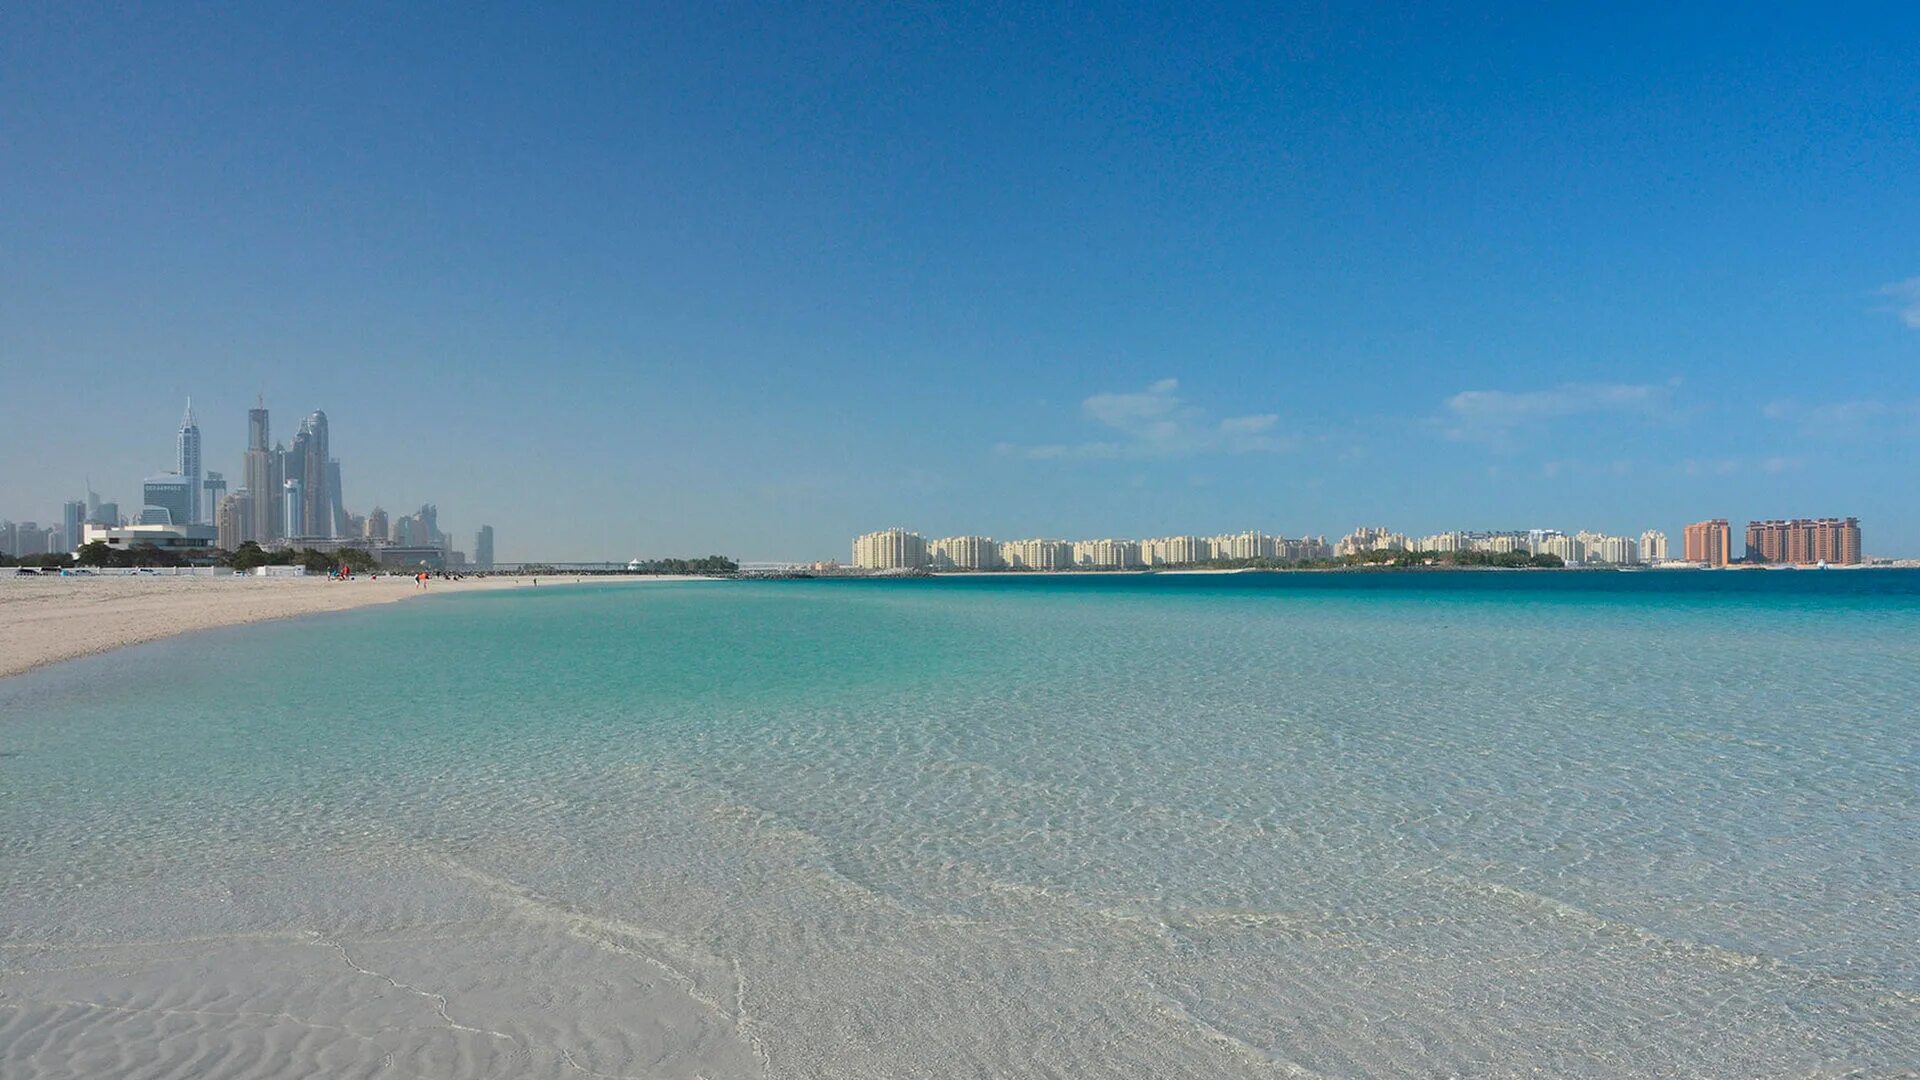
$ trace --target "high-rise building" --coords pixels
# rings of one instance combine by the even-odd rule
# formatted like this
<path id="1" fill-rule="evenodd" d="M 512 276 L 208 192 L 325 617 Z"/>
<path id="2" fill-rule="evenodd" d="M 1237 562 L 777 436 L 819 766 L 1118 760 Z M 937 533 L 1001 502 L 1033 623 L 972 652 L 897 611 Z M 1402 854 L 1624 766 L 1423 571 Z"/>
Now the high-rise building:
<path id="1" fill-rule="evenodd" d="M 1171 536 L 1155 542 L 1155 550 L 1160 563 L 1175 565 L 1195 564 L 1207 561 L 1210 557 L 1210 545 L 1202 538 L 1195 536 Z"/>
<path id="2" fill-rule="evenodd" d="M 1072 546 L 1074 563 L 1084 567 L 1102 569 L 1124 569 L 1143 565 L 1141 547 L 1137 541 L 1105 538 L 1075 542 Z"/>
<path id="3" fill-rule="evenodd" d="M 1859 530 L 1857 518 L 1806 519 L 1750 521 L 1746 530 L 1746 556 L 1748 560 L 1803 565 L 1822 563 L 1852 565 L 1861 562 Z"/>
<path id="4" fill-rule="evenodd" d="M 326 480 L 331 522 L 329 536 L 336 538 L 350 537 L 356 534 L 350 527 L 348 514 L 344 506 L 340 477 L 341 469 L 339 460 L 330 458 L 327 463 Z"/>
<path id="5" fill-rule="evenodd" d="M 1687 525 L 1683 533 L 1685 561 L 1717 567 L 1726 566 L 1731 560 L 1730 539 L 1731 535 L 1729 522 L 1725 519 L 1712 519 Z"/>
<path id="6" fill-rule="evenodd" d="M 918 569 L 928 566 L 928 556 L 926 542 L 920 534 L 897 528 L 857 536 L 852 545 L 852 561 L 854 566 L 867 569 Z"/>
<path id="7" fill-rule="evenodd" d="M 142 524 L 192 524 L 193 498 L 199 483 L 179 474 L 170 473 L 148 478 L 143 483 Z M 155 508 L 166 512 L 165 521 L 152 513 Z"/>
<path id="8" fill-rule="evenodd" d="M 87 516 L 87 504 L 83 501 L 69 501 L 63 505 L 63 537 L 64 549 L 70 551 L 78 548 L 83 526 Z"/>
<path id="9" fill-rule="evenodd" d="M 221 471 L 207 471 L 202 484 L 203 500 L 202 504 L 203 512 L 210 520 L 227 493 L 227 484 Z"/>
<path id="10" fill-rule="evenodd" d="M 381 507 L 375 506 L 365 519 L 363 534 L 365 538 L 377 540 L 384 542 L 390 539 L 390 527 L 388 513 Z"/>
<path id="11" fill-rule="evenodd" d="M 269 415 L 262 398 L 256 407 L 248 412 L 249 430 L 248 448 L 245 455 L 244 486 L 251 494 L 251 522 L 242 540 L 251 540 L 264 545 L 277 537 L 281 517 L 277 511 L 281 480 L 275 476 L 274 452 L 270 438 Z"/>
<path id="12" fill-rule="evenodd" d="M 1564 564 L 1571 566 L 1581 564 L 1585 561 L 1586 553 L 1584 545 L 1578 538 L 1568 536 L 1556 530 L 1540 530 L 1540 535 L 1533 550 L 1534 555 L 1550 555 L 1560 558 Z"/>
<path id="13" fill-rule="evenodd" d="M 1650 529 L 1642 533 L 1639 539 L 1639 549 L 1640 561 L 1652 564 L 1664 562 L 1668 559 L 1668 543 L 1666 535 L 1662 532 Z"/>
<path id="14" fill-rule="evenodd" d="M 176 473 L 188 482 L 186 518 L 174 524 L 201 524 L 201 493 L 202 475 L 201 434 L 195 419 L 189 397 L 176 442 Z"/>
<path id="15" fill-rule="evenodd" d="M 277 440 L 269 454 L 274 517 L 273 538 L 277 541 L 286 538 L 284 530 L 286 515 L 284 503 L 285 497 L 285 481 L 290 478 L 298 478 L 298 472 L 289 472 L 290 464 L 298 465 L 292 460 L 288 446 Z"/>
<path id="16" fill-rule="evenodd" d="M 1405 551 L 1413 548 L 1413 541 L 1403 534 L 1395 533 L 1383 527 L 1359 527 L 1335 544 L 1333 550 L 1336 555 L 1342 557 L 1373 551 Z M 1216 544 L 1214 559 L 1225 558 Z M 1243 558 L 1248 557 L 1234 554 L 1232 558 Z"/>
<path id="17" fill-rule="evenodd" d="M 1004 565 L 1010 569 L 1031 570 L 1052 570 L 1068 568 L 1072 563 L 1072 545 L 1064 541 L 1030 539 L 1004 542 L 1000 545 L 1000 556 Z"/>
<path id="18" fill-rule="evenodd" d="M 223 550 L 233 552 L 248 540 L 252 524 L 252 497 L 250 489 L 242 487 L 222 499 L 215 512 L 216 545 Z"/>
<path id="19" fill-rule="evenodd" d="M 976 536 L 960 536 L 931 541 L 928 545 L 928 557 L 932 566 L 955 569 L 978 570 L 999 568 L 1000 562 L 998 546 L 991 538 Z"/>
<path id="20" fill-rule="evenodd" d="M 424 546 L 444 546 L 444 537 L 437 526 L 437 506 L 433 504 L 424 504 L 411 516 L 413 543 Z"/>
<path id="21" fill-rule="evenodd" d="M 303 420 L 287 456 L 286 479 L 300 481 L 303 502 L 298 516 L 303 532 L 299 535 L 317 538 L 331 538 L 334 534 L 334 503 L 329 491 L 329 441 L 327 416 L 317 409 Z"/>
<path id="22" fill-rule="evenodd" d="M 289 478 L 283 481 L 281 537 L 290 541 L 305 536 L 303 513 L 304 509 L 303 486 L 299 479 Z"/>
<path id="23" fill-rule="evenodd" d="M 1583 531 L 1574 538 L 1585 562 L 1593 564 L 1625 565 L 1642 561 L 1637 541 L 1631 538 L 1587 531 Z"/>
<path id="24" fill-rule="evenodd" d="M 282 493 L 290 493 L 294 490 L 286 485 L 286 481 L 299 481 L 302 500 L 301 504 L 291 512 L 282 509 L 283 520 L 297 523 L 300 533 L 286 533 L 288 539 L 312 534 L 312 527 L 308 522 L 308 507 L 305 500 L 307 485 L 307 466 L 313 439 L 305 421 L 282 454 Z"/>
<path id="25" fill-rule="evenodd" d="M 489 525 L 482 525 L 476 533 L 473 563 L 476 567 L 483 570 L 492 569 L 494 564 L 494 528 Z"/>

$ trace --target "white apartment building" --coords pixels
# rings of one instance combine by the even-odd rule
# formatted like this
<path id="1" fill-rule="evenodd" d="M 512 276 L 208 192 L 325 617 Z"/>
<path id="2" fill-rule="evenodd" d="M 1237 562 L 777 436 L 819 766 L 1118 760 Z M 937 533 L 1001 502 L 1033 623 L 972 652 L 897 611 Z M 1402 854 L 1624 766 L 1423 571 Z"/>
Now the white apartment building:
<path id="1" fill-rule="evenodd" d="M 1383 527 L 1359 527 L 1335 544 L 1334 550 L 1337 555 L 1346 556 L 1372 551 L 1406 551 L 1412 549 L 1413 543 L 1406 535 L 1392 532 Z"/>
<path id="2" fill-rule="evenodd" d="M 989 537 L 975 536 L 958 536 L 931 541 L 928 545 L 928 554 L 931 567 L 946 569 L 979 570 L 998 569 L 1001 565 L 999 545 Z"/>
<path id="3" fill-rule="evenodd" d="M 1630 538 L 1582 531 L 1576 538 L 1581 546 L 1585 562 L 1594 564 L 1629 565 L 1639 561 L 1638 544 Z"/>
<path id="4" fill-rule="evenodd" d="M 1211 557 L 1212 546 L 1207 540 L 1194 536 L 1172 536 L 1142 542 L 1142 558 L 1149 565 L 1183 565 L 1207 562 Z"/>
<path id="5" fill-rule="evenodd" d="M 1584 549 L 1580 540 L 1555 531 L 1543 530 L 1533 550 L 1534 555 L 1543 554 L 1557 556 L 1568 565 L 1576 565 L 1584 562 Z"/>
<path id="6" fill-rule="evenodd" d="M 1064 541 L 1035 539 L 1002 542 L 999 546 L 999 556 L 1007 568 L 1027 570 L 1055 570 L 1071 568 L 1074 564 L 1072 546 Z"/>
<path id="7" fill-rule="evenodd" d="M 852 564 L 858 568 L 880 570 L 925 568 L 929 563 L 927 544 L 921 534 L 898 528 L 894 528 L 859 536 L 852 543 Z"/>
<path id="8" fill-rule="evenodd" d="M 1333 557 L 1334 549 L 1324 536 L 1303 536 L 1296 540 L 1280 540 L 1275 551 L 1281 557 L 1295 560 L 1326 559 Z"/>
<path id="9" fill-rule="evenodd" d="M 1639 540 L 1639 552 L 1640 561 L 1652 564 L 1664 563 L 1668 558 L 1668 544 L 1666 535 L 1662 532 L 1650 529 L 1641 534 Z"/>
<path id="10" fill-rule="evenodd" d="M 1236 559 L 1245 560 L 1270 558 L 1274 556 L 1273 538 L 1256 530 L 1234 534 L 1217 536 L 1210 539 L 1209 544 L 1212 559 Z"/>
<path id="11" fill-rule="evenodd" d="M 1143 565 L 1140 541 L 1112 539 L 1074 541 L 1071 546 L 1073 565 L 1093 569 L 1119 569 L 1136 568 Z"/>
<path id="12" fill-rule="evenodd" d="M 1604 564 L 1621 562 L 1618 556 L 1625 554 L 1625 547 L 1632 547 L 1632 542 L 1623 538 L 1583 530 L 1575 537 L 1582 555 L 1582 562 L 1590 564 Z"/>

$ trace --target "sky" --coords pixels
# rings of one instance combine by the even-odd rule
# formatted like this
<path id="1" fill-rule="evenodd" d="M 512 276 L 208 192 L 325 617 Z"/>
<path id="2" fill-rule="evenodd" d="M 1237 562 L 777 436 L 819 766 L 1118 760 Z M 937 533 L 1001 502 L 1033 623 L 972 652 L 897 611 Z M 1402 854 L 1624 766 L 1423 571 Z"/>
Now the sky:
<path id="1" fill-rule="evenodd" d="M 492 523 L 501 560 L 728 554 L 747 559 L 845 558 L 853 534 L 900 524 L 930 535 L 1104 537 L 1244 531 L 1336 536 L 1364 523 L 1410 532 L 1545 527 L 1632 533 L 1715 517 L 1859 516 L 1868 553 L 1920 556 L 1920 9 L 1912 5 L 1259 5 L 115 5 L 24 3 L 0 6 L 0 517 L 50 521 L 87 487 L 130 506 L 142 477 L 171 467 L 174 430 L 191 395 L 211 468 L 238 482 L 247 408 L 264 394 L 279 437 L 324 408 L 350 511 L 434 504 L 456 538 Z"/>

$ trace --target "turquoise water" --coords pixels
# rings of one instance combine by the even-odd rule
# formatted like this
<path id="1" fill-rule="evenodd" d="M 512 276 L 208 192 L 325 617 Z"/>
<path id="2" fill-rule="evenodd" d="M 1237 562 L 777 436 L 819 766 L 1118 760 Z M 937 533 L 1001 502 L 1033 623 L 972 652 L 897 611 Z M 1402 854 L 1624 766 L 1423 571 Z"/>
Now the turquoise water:
<path id="1" fill-rule="evenodd" d="M 701 1075 L 849 1076 L 1910 1075 L 1920 1052 L 1920 573 L 1767 573 L 1253 575 L 611 585 L 461 595 L 178 639 L 0 681 L 0 1074 L 15 1075 Z"/>

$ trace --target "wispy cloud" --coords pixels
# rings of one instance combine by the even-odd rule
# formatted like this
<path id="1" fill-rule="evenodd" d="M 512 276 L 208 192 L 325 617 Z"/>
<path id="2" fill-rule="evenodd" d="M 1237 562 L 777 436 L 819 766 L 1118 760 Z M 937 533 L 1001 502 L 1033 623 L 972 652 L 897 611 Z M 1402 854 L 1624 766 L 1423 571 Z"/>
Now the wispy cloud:
<path id="1" fill-rule="evenodd" d="M 1875 436 L 1920 434 L 1920 399 L 1903 400 L 1864 399 L 1814 404 L 1787 399 L 1770 402 L 1762 412 L 1767 419 L 1797 424 L 1806 433 L 1834 437 L 1858 438 Z"/>
<path id="2" fill-rule="evenodd" d="M 1759 473 L 1767 475 L 1777 475 L 1802 469 L 1806 459 L 1796 456 L 1777 455 L 1753 459 L 1733 457 L 1702 459 L 1686 459 L 1681 464 L 1681 469 L 1686 475 L 1694 477 L 1713 477 L 1730 476 L 1743 473 Z"/>
<path id="3" fill-rule="evenodd" d="M 1886 309 L 1892 312 L 1907 326 L 1920 330 L 1920 277 L 1913 277 L 1897 282 L 1889 283 L 1876 290 L 1877 295 L 1887 298 L 1890 302 Z"/>
<path id="4" fill-rule="evenodd" d="M 1678 382 L 1662 384 L 1564 384 L 1554 388 L 1534 391 L 1466 390 L 1449 397 L 1435 423 L 1449 439 L 1507 445 L 1523 433 L 1544 428 L 1554 421 L 1578 416 L 1613 415 L 1663 421 L 1678 416 L 1672 399 Z"/>
<path id="5" fill-rule="evenodd" d="M 1105 437 L 1084 442 L 1029 445 L 1002 443 L 996 448 L 999 452 L 1038 460 L 1130 460 L 1281 451 L 1292 444 L 1292 440 L 1277 432 L 1278 414 L 1253 414 L 1212 420 L 1204 410 L 1178 397 L 1178 380 L 1169 378 L 1157 381 L 1141 391 L 1100 393 L 1087 398 L 1081 404 L 1082 415 L 1107 431 Z"/>

